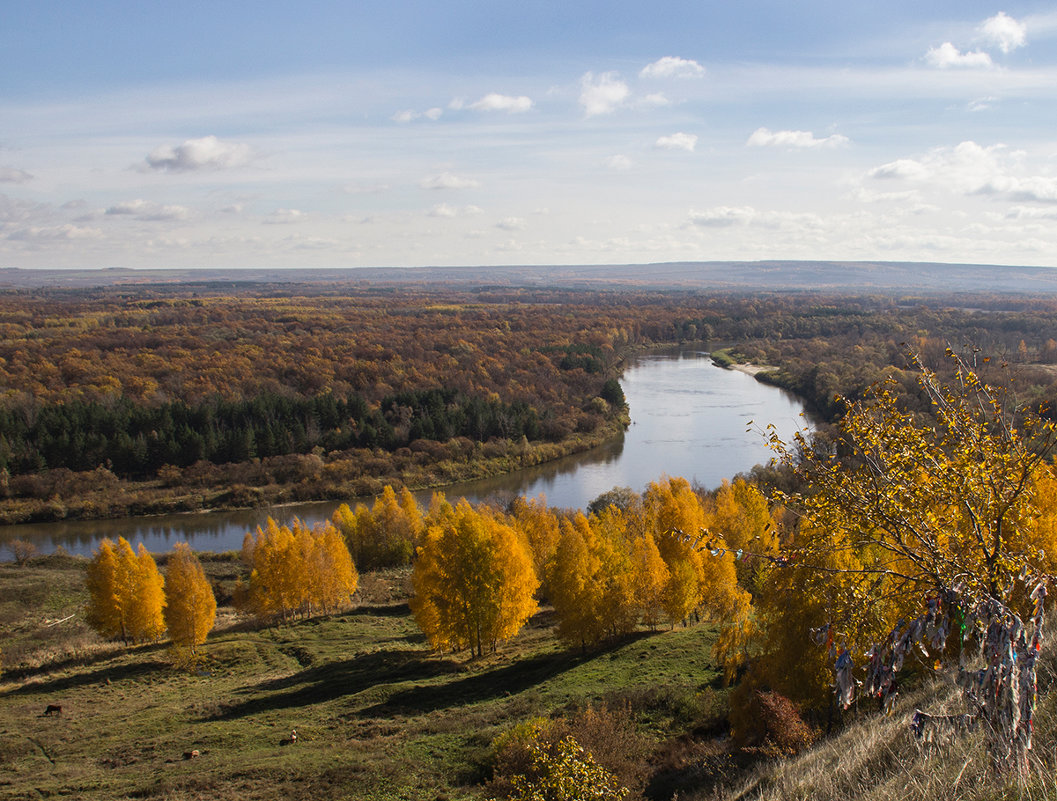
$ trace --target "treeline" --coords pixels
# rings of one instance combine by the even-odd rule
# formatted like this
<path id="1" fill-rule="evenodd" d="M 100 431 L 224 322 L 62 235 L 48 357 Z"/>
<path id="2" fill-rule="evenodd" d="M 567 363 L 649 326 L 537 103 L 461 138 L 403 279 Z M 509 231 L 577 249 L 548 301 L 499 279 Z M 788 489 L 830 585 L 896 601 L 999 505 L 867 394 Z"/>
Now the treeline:
<path id="1" fill-rule="evenodd" d="M 683 478 L 670 478 L 651 483 L 642 495 L 622 487 L 598 497 L 588 514 L 550 509 L 543 499 L 516 498 L 508 507 L 452 505 L 438 492 L 427 510 L 420 510 L 410 492 L 387 487 L 372 505 L 343 506 L 333 515 L 332 526 L 342 533 L 355 562 L 366 570 L 414 564 L 412 608 L 418 622 L 436 648 L 458 651 L 469 648 L 477 656 L 517 633 L 540 603 L 551 603 L 557 616 L 557 635 L 566 642 L 583 649 L 626 634 L 640 626 L 675 625 L 704 615 L 725 625 L 718 652 L 735 667 L 742 639 L 751 628 L 750 593 L 756 592 L 763 559 L 776 553 L 784 524 L 781 508 L 772 509 L 758 488 L 739 478 L 711 493 L 698 492 Z M 728 544 L 723 554 L 709 554 L 704 545 L 703 529 Z"/>
<path id="2" fill-rule="evenodd" d="M 493 398 L 471 397 L 453 389 L 425 389 L 389 395 L 373 410 L 360 395 L 340 399 L 327 391 L 307 399 L 268 393 L 246 400 L 213 399 L 193 406 L 180 400 L 150 407 L 123 397 L 109 403 L 82 401 L 44 404 L 32 410 L 0 408 L 0 467 L 15 475 L 52 468 L 88 471 L 102 465 L 123 478 L 146 478 L 155 475 L 162 466 L 188 467 L 202 460 L 218 464 L 244 462 L 251 459 L 307 453 L 318 447 L 326 451 L 343 451 L 352 448 L 378 448 L 391 451 L 420 439 L 446 441 L 459 436 L 482 442 L 494 438 L 540 440 L 545 430 L 537 413 L 522 400 L 509 404 Z"/>

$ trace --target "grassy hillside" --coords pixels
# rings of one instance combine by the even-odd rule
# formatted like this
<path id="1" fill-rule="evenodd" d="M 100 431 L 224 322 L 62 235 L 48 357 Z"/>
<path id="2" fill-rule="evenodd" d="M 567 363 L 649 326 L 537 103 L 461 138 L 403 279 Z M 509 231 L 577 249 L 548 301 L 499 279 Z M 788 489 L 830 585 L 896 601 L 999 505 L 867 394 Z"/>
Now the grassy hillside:
<path id="1" fill-rule="evenodd" d="M 432 653 L 410 616 L 406 601 L 406 572 L 365 574 L 355 610 L 274 628 L 256 628 L 223 605 L 200 671 L 175 671 L 162 644 L 129 650 L 99 641 L 83 625 L 83 560 L 50 556 L 23 567 L 0 563 L 0 633 L 5 669 L 0 679 L 0 797 L 7 799 L 62 797 L 93 799 L 476 799 L 488 797 L 493 739 L 518 723 L 540 717 L 560 718 L 610 751 L 602 755 L 634 790 L 629 798 L 738 799 L 997 799 L 1057 797 L 1057 704 L 1052 693 L 1040 697 L 1031 772 L 1027 782 L 989 772 L 980 736 L 921 750 L 907 727 L 914 708 L 959 711 L 955 689 L 941 682 L 903 695 L 896 715 L 880 719 L 868 702 L 833 734 L 797 757 L 779 758 L 768 748 L 737 751 L 725 736 L 727 695 L 709 655 L 714 633 L 706 626 L 640 634 L 600 652 L 569 651 L 555 641 L 550 613 L 540 612 L 520 635 L 496 654 L 477 661 Z M 203 563 L 224 596 L 242 567 L 231 557 L 215 557 Z M 1052 658 L 1039 673 L 1044 694 L 1055 681 Z M 62 705 L 62 716 L 43 715 L 50 704 Z M 283 744 L 296 728 L 298 742 Z"/>
<path id="2" fill-rule="evenodd" d="M 202 670 L 191 673 L 171 669 L 163 645 L 126 650 L 96 642 L 80 621 L 82 563 L 69 559 L 46 559 L 24 568 L 0 564 L 0 630 L 8 667 L 0 681 L 0 797 L 16 799 L 61 796 L 84 798 L 245 799 L 262 798 L 453 799 L 481 797 L 493 737 L 520 721 L 600 703 L 628 708 L 650 750 L 671 738 L 672 734 L 715 725 L 724 713 L 724 695 L 709 656 L 713 633 L 704 627 L 641 635 L 603 652 L 571 653 L 556 643 L 547 613 L 539 614 L 520 636 L 496 655 L 475 662 L 431 652 L 403 601 L 405 574 L 366 575 L 361 605 L 347 613 L 263 630 L 235 621 L 229 609 L 222 609 L 222 630 L 210 637 Z M 237 563 L 205 562 L 214 579 Z M 48 704 L 61 704 L 62 716 L 43 716 Z M 299 736 L 296 745 L 281 745 L 295 728 Z M 196 748 L 201 756 L 187 761 L 182 756 Z"/>

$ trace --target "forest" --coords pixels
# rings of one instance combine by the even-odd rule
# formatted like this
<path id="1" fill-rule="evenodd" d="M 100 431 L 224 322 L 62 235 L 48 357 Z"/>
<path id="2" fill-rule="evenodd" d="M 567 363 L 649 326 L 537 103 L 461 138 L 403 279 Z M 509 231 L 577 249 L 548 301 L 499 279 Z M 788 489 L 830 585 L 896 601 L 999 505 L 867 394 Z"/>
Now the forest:
<path id="1" fill-rule="evenodd" d="M 15 522 L 187 510 L 376 495 L 385 483 L 420 488 L 496 474 L 579 451 L 619 435 L 627 415 L 618 381 L 623 359 L 633 350 L 684 341 L 732 345 L 736 359 L 771 366 L 758 377 L 794 391 L 826 422 L 838 419 L 837 394 L 853 399 L 880 377 L 894 374 L 912 395 L 913 376 L 906 372 L 909 351 L 938 366 L 946 346 L 977 348 L 984 373 L 1013 369 L 1021 396 L 1041 402 L 1057 401 L 1057 301 L 1010 295 L 955 296 L 837 295 L 816 292 L 735 294 L 685 290 L 376 286 L 164 285 L 67 290 L 29 289 L 0 293 L 0 521 Z"/>
<path id="2" fill-rule="evenodd" d="M 30 720 L 30 738 L 0 730 L 0 750 L 15 767 L 0 779 L 24 795 L 46 759 L 55 769 L 41 785 L 47 793 L 156 797 L 352 797 L 402 798 L 579 799 L 850 797 L 896 781 L 899 797 L 931 798 L 962 782 L 982 799 L 1052 794 L 1057 670 L 1042 637 L 1048 581 L 1057 569 L 1056 309 L 1047 301 L 1005 296 L 930 298 L 769 293 L 712 295 L 690 291 L 532 289 L 318 291 L 277 297 L 265 286 L 210 291 L 172 287 L 11 294 L 4 309 L 3 502 L 10 518 L 145 512 L 194 491 L 200 505 L 261 503 L 279 497 L 336 497 L 346 501 L 323 526 L 269 523 L 247 534 L 240 554 L 153 554 L 104 541 L 91 560 L 36 556 L 24 542 L 0 573 L 19 592 L 0 602 L 0 631 L 5 635 L 0 715 Z M 719 363 L 753 362 L 761 379 L 797 391 L 824 422 L 792 443 L 772 442 L 778 460 L 708 490 L 676 476 L 602 494 L 582 510 L 548 508 L 543 499 L 514 498 L 473 507 L 437 492 L 426 509 L 408 491 L 474 469 L 509 469 L 619 434 L 628 417 L 618 379 L 623 360 L 634 350 L 683 341 L 711 343 Z M 49 717 L 64 706 L 71 710 L 68 732 Z M 143 766 L 162 778 L 144 787 Z M 85 726 L 116 732 L 91 738 Z M 42 368 L 24 368 L 30 351 Z"/>

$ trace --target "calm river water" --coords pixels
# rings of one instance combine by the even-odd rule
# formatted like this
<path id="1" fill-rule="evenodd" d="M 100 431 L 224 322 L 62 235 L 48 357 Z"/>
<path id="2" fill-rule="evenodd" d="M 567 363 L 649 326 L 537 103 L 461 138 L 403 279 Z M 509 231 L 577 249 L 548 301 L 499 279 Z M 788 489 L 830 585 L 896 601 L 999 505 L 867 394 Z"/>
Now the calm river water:
<path id="1" fill-rule="evenodd" d="M 684 476 L 709 488 L 772 457 L 761 431 L 770 422 L 786 442 L 806 424 L 801 403 L 787 392 L 759 383 L 745 373 L 717 368 L 703 351 L 686 349 L 641 355 L 626 369 L 621 383 L 630 407 L 632 424 L 622 439 L 593 450 L 505 476 L 444 488 L 449 500 L 464 497 L 475 502 L 497 495 L 545 495 L 550 506 L 584 508 L 592 499 L 615 486 L 627 486 L 639 491 L 663 475 Z M 319 502 L 266 509 L 0 527 L 0 546 L 14 539 L 32 540 L 44 554 L 61 545 L 70 553 L 90 555 L 102 537 L 126 537 L 134 546 L 140 541 L 153 553 L 169 551 L 176 542 L 187 541 L 197 551 L 226 551 L 240 548 L 245 533 L 264 523 L 269 515 L 282 523 L 297 517 L 310 524 L 328 519 L 338 506 L 337 502 Z M 0 558 L 10 558 L 5 549 Z M 421 498 L 428 503 L 429 491 Z"/>

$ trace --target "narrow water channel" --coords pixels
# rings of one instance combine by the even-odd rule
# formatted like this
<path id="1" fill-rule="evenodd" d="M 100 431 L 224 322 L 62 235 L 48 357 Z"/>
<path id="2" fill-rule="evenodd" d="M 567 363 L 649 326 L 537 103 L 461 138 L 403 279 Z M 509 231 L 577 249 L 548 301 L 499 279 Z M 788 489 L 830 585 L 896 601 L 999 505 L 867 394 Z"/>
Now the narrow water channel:
<path id="1" fill-rule="evenodd" d="M 626 369 L 621 383 L 630 407 L 632 423 L 623 438 L 587 452 L 499 477 L 444 488 L 449 500 L 464 496 L 474 503 L 495 495 L 544 495 L 551 506 L 584 508 L 593 498 L 617 485 L 640 491 L 663 475 L 683 476 L 709 488 L 772 457 L 760 430 L 771 423 L 786 442 L 806 424 L 801 403 L 791 394 L 759 382 L 742 372 L 717 368 L 703 351 L 688 349 L 642 354 Z M 61 546 L 71 553 L 90 555 L 102 538 L 123 536 L 135 546 L 140 541 L 153 553 L 164 553 L 183 540 L 199 551 L 226 551 L 240 548 L 245 533 L 264 523 L 269 515 L 282 523 L 297 517 L 310 524 L 328 519 L 339 503 L 319 502 L 266 509 L 11 526 L 0 528 L 0 545 L 15 539 L 31 540 L 45 554 Z M 10 558 L 5 548 L 0 559 Z M 421 498 L 428 503 L 429 491 Z"/>

